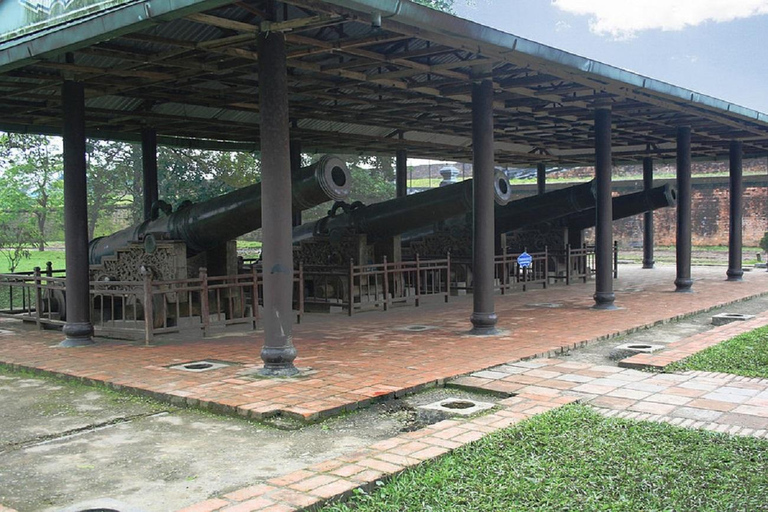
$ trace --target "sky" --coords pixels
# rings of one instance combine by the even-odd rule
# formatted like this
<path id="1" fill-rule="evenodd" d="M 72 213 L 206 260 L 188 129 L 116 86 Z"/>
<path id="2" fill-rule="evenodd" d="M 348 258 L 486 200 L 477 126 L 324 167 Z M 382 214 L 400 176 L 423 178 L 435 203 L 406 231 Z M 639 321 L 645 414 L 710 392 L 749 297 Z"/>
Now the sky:
<path id="1" fill-rule="evenodd" d="M 456 15 L 550 46 L 756 110 L 768 113 L 768 0 L 455 0 Z"/>

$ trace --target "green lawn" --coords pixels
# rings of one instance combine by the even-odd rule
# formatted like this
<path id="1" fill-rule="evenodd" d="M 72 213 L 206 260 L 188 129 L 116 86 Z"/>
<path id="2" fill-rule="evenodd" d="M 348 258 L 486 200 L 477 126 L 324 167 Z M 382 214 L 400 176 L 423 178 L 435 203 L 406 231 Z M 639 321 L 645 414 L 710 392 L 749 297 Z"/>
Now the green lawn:
<path id="1" fill-rule="evenodd" d="M 688 430 L 661 424 L 603 418 L 584 406 L 568 406 L 533 418 L 514 427 L 495 433 L 438 460 L 402 473 L 370 495 L 359 493 L 349 503 L 326 506 L 325 511 L 540 511 L 718 511 L 734 510 L 747 511 L 768 510 L 768 441 Z"/>
<path id="2" fill-rule="evenodd" d="M 35 250 L 30 250 L 30 258 L 22 259 L 16 270 L 18 272 L 32 271 L 37 265 L 44 271 L 46 266 L 46 261 L 52 261 L 54 270 L 65 268 L 65 254 L 63 250 L 47 250 L 42 252 Z M 8 262 L 4 255 L 0 255 L 0 273 L 9 273 Z"/>
<path id="3" fill-rule="evenodd" d="M 740 335 L 711 347 L 667 367 L 667 371 L 678 371 L 691 370 L 710 371 L 728 373 L 751 377 L 757 377 L 768 378 L 768 327 L 763 327 Z"/>

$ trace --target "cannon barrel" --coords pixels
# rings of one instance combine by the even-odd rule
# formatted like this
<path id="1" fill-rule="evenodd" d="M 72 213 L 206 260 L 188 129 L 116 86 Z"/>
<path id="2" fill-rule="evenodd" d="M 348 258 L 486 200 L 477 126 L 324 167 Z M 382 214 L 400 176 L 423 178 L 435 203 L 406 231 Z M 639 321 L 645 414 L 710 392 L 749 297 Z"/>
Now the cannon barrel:
<path id="1" fill-rule="evenodd" d="M 613 220 L 617 220 L 662 208 L 676 205 L 677 197 L 677 189 L 667 184 L 658 187 L 612 198 Z M 596 222 L 595 208 L 592 208 L 572 217 L 566 218 L 566 225 L 571 229 L 583 230 L 595 226 Z"/>
<path id="2" fill-rule="evenodd" d="M 594 181 L 556 190 L 539 195 L 527 197 L 510 202 L 505 207 L 496 209 L 495 228 L 497 234 L 506 233 L 530 225 L 553 220 L 589 209 L 595 209 L 595 188 Z"/>
<path id="3" fill-rule="evenodd" d="M 130 242 L 138 242 L 147 234 L 159 234 L 164 238 L 180 240 L 186 243 L 189 257 L 217 246 L 261 227 L 261 184 L 257 183 L 211 199 L 182 208 L 167 216 L 143 222 L 110 235 L 92 240 L 89 246 L 89 264 L 99 264 L 103 257 L 114 254 L 117 249 L 124 247 Z M 292 203 L 294 212 L 301 211 L 331 200 L 342 201 L 348 197 L 350 189 L 350 175 L 345 163 L 338 157 L 327 155 L 314 164 L 301 169 L 292 186 Z"/>
<path id="4" fill-rule="evenodd" d="M 394 236 L 448 219 L 471 211 L 473 202 L 472 195 L 473 180 L 466 180 L 462 182 L 366 206 L 348 207 L 344 213 L 337 215 L 333 214 L 317 221 L 305 224 L 294 229 L 293 234 L 294 243 L 317 236 L 346 232 L 365 234 L 374 239 L 382 239 Z M 494 194 L 497 205 L 505 204 L 509 201 L 511 190 L 508 178 L 499 170 L 495 173 L 494 186 Z"/>

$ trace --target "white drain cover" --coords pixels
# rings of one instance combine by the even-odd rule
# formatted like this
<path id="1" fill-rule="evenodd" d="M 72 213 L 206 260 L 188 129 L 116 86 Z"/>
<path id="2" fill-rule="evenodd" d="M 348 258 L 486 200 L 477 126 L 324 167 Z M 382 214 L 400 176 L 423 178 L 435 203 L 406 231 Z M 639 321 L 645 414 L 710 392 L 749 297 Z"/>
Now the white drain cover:
<path id="1" fill-rule="evenodd" d="M 470 399 L 460 398 L 449 398 L 419 407 L 424 409 L 441 411 L 450 414 L 468 416 L 478 412 L 490 409 L 494 407 L 494 403 L 482 402 Z"/>

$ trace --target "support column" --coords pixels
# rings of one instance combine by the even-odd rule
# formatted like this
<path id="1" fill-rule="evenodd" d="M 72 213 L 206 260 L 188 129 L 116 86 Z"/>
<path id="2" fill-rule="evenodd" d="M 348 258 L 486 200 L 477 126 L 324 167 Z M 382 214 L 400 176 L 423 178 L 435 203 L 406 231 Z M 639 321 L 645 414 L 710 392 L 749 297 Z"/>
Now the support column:
<path id="1" fill-rule="evenodd" d="M 692 193 L 691 180 L 691 127 L 684 126 L 677 128 L 677 189 L 678 193 L 676 239 L 676 252 L 677 274 L 675 284 L 677 292 L 692 292 L 691 265 L 691 197 Z"/>
<path id="2" fill-rule="evenodd" d="M 741 281 L 743 276 L 742 261 L 742 231 L 743 197 L 742 163 L 743 151 L 742 142 L 733 140 L 730 145 L 730 208 L 729 231 L 729 265 L 726 278 L 730 281 Z"/>
<path id="3" fill-rule="evenodd" d="M 648 211 L 644 213 L 643 259 L 642 269 L 654 269 L 654 220 L 653 211 Z M 653 188 L 653 160 L 650 156 L 643 159 L 643 187 L 646 192 Z"/>
<path id="4" fill-rule="evenodd" d="M 257 39 L 259 60 L 259 95 L 261 120 L 262 206 L 264 313 L 264 333 L 265 339 L 261 354 L 264 366 L 260 373 L 267 376 L 289 376 L 298 372 L 293 363 L 296 353 L 292 338 L 293 317 L 292 312 L 293 277 L 292 235 L 291 168 L 289 140 L 289 121 L 285 35 L 279 32 L 260 32 Z"/>
<path id="5" fill-rule="evenodd" d="M 407 194 L 407 150 L 401 149 L 396 151 L 396 197 L 405 197 Z"/>
<path id="6" fill-rule="evenodd" d="M 152 206 L 159 198 L 158 187 L 157 143 L 157 135 L 155 129 L 143 129 L 141 133 L 142 153 L 144 212 L 144 221 L 149 220 L 151 216 Z"/>
<path id="7" fill-rule="evenodd" d="M 490 80 L 473 83 L 472 91 L 473 187 L 473 312 L 470 319 L 473 326 L 471 333 L 479 335 L 495 334 L 497 320 L 494 304 L 494 189 L 494 157 L 493 86 Z"/>
<path id="8" fill-rule="evenodd" d="M 298 181 L 300 170 L 302 166 L 301 155 L 301 141 L 297 139 L 290 139 L 290 161 L 292 182 Z M 292 213 L 292 226 L 300 226 L 302 223 L 302 211 L 297 211 Z"/>
<path id="9" fill-rule="evenodd" d="M 538 195 L 543 195 L 546 190 L 546 165 L 543 163 L 538 163 L 537 166 L 537 191 Z"/>
<path id="10" fill-rule="evenodd" d="M 598 107 L 595 111 L 595 149 L 596 213 L 595 242 L 596 290 L 594 296 L 595 304 L 593 309 L 615 309 L 615 295 L 613 289 L 613 251 L 612 228 L 613 217 L 612 212 L 612 167 L 611 126 L 612 114 L 609 107 Z"/>
<path id="11" fill-rule="evenodd" d="M 66 322 L 62 330 L 66 337 L 58 346 L 65 347 L 73 347 L 94 344 L 92 337 L 94 331 L 90 316 L 87 207 L 86 150 L 84 87 L 82 83 L 69 80 L 65 80 L 62 87 L 63 117 L 64 208 L 66 265 Z"/>

